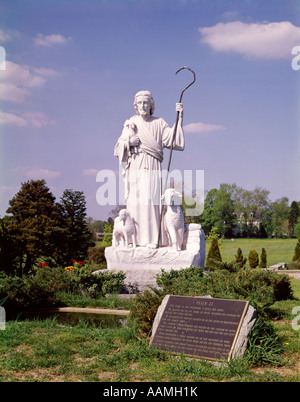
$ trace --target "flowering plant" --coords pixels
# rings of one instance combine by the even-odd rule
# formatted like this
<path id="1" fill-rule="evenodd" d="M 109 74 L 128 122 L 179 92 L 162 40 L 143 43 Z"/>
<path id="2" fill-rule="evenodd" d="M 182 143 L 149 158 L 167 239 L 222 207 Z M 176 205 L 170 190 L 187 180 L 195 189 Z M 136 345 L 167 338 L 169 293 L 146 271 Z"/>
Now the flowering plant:
<path id="1" fill-rule="evenodd" d="M 39 264 L 38 262 L 39 267 L 46 267 L 50 266 L 46 263 L 39 262 Z"/>

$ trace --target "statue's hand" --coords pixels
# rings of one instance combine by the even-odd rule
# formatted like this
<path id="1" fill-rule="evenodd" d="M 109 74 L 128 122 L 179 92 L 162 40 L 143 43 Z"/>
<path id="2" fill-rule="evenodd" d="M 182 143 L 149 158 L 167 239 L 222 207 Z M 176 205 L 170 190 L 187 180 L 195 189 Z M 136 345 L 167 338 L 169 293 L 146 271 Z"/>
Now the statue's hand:
<path id="1" fill-rule="evenodd" d="M 129 142 L 130 146 L 138 146 L 140 141 L 137 135 L 133 135 L 135 136 L 130 137 Z"/>
<path id="2" fill-rule="evenodd" d="M 181 103 L 176 103 L 176 112 L 180 112 L 181 116 L 183 112 L 183 104 Z"/>

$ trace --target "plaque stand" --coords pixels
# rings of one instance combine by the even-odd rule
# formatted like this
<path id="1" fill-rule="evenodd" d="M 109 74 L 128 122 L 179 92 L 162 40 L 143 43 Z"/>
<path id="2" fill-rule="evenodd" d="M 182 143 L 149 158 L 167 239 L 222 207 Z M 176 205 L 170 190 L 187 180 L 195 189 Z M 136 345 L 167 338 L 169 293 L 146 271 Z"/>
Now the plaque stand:
<path id="1" fill-rule="evenodd" d="M 228 361 L 233 358 L 242 357 L 246 349 L 248 341 L 248 335 L 256 320 L 256 310 L 250 305 L 248 301 L 225 299 L 216 299 L 209 296 L 203 296 L 191 297 L 167 295 L 158 310 L 153 325 L 150 345 L 159 349 L 176 353 L 182 353 L 187 356 L 192 357 L 204 358 L 209 360 Z"/>

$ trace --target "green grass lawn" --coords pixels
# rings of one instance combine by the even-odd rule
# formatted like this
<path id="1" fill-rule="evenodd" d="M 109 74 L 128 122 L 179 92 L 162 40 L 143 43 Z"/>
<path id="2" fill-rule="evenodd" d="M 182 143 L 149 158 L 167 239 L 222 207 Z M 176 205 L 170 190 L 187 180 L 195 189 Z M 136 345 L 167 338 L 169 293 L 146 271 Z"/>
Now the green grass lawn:
<path id="1" fill-rule="evenodd" d="M 89 325 L 83 322 L 76 325 L 60 324 L 55 318 L 43 320 L 8 321 L 6 331 L 0 331 L 0 382 L 57 382 L 76 382 L 80 381 L 89 382 L 145 382 L 152 381 L 156 382 L 193 381 L 266 382 L 299 381 L 300 333 L 292 328 L 291 321 L 294 317 L 291 313 L 293 307 L 299 305 L 300 293 L 300 280 L 292 279 L 292 285 L 296 299 L 277 302 L 271 307 L 277 315 L 273 321 L 279 335 L 283 338 L 284 350 L 281 364 L 274 366 L 253 366 L 245 360 L 232 360 L 229 365 L 215 366 L 201 359 L 188 360 L 182 356 L 175 356 L 149 347 L 147 340 L 137 338 L 134 327 L 106 328 L 96 325 Z"/>
<path id="2" fill-rule="evenodd" d="M 224 262 L 229 262 L 234 260 L 237 253 L 238 248 L 240 247 L 243 253 L 244 257 L 248 257 L 249 251 L 254 248 L 260 257 L 262 248 L 266 248 L 267 258 L 267 265 L 270 266 L 280 262 L 284 262 L 289 263 L 291 262 L 294 254 L 294 250 L 298 239 L 233 239 L 235 240 L 227 239 L 222 240 L 223 249 L 222 254 L 222 258 Z M 208 252 L 209 246 L 207 243 L 206 249 L 207 248 L 206 252 Z"/>

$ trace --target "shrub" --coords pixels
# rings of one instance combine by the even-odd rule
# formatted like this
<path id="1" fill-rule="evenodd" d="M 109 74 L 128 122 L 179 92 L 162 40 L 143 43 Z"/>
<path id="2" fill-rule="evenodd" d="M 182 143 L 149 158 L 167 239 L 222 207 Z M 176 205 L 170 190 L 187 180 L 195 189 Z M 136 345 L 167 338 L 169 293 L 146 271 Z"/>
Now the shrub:
<path id="1" fill-rule="evenodd" d="M 250 268 L 256 268 L 259 264 L 259 257 L 255 249 L 251 249 L 249 253 L 248 260 Z"/>
<path id="2" fill-rule="evenodd" d="M 90 264 L 95 265 L 99 265 L 104 268 L 106 268 L 107 267 L 105 255 L 105 247 L 101 246 L 96 246 L 98 247 L 92 247 L 88 249 L 88 260 Z"/>
<path id="3" fill-rule="evenodd" d="M 292 261 L 295 262 L 296 262 L 300 261 L 300 238 L 299 238 L 295 247 L 294 254 Z"/>
<path id="4" fill-rule="evenodd" d="M 133 302 L 131 309 L 130 318 L 136 322 L 138 329 L 143 337 L 146 337 L 150 332 L 152 328 L 153 322 L 158 309 L 165 295 L 164 291 L 156 289 L 152 289 L 152 291 L 146 290 L 141 294 L 137 294 Z"/>
<path id="5" fill-rule="evenodd" d="M 213 267 L 214 263 L 214 261 L 222 261 L 222 258 L 220 252 L 217 238 L 213 237 L 211 241 L 210 249 L 209 250 L 206 261 L 206 268 L 208 268 Z"/>
<path id="6" fill-rule="evenodd" d="M 73 291 L 78 291 L 82 293 L 86 294 L 94 298 L 100 296 L 104 296 L 108 293 L 115 293 L 119 291 L 124 285 L 125 273 L 121 272 L 116 273 L 112 272 L 105 272 L 93 273 L 92 267 L 86 264 L 82 265 L 78 263 L 74 263 L 74 267 L 66 267 L 66 270 L 69 271 L 70 279 L 72 283 L 73 287 Z"/>
<path id="7" fill-rule="evenodd" d="M 267 266 L 267 254 L 265 248 L 262 248 L 262 250 L 260 260 L 259 267 L 262 268 L 266 268 Z"/>
<path id="8" fill-rule="evenodd" d="M 239 267 L 242 268 L 244 267 L 247 261 L 247 260 L 246 256 L 244 259 L 243 254 L 241 248 L 238 248 L 237 253 L 237 255 L 235 255 L 235 259 L 236 265 L 237 263 Z"/>
<path id="9" fill-rule="evenodd" d="M 261 270 L 256 270 L 247 269 L 238 272 L 235 278 L 235 290 L 237 298 L 249 300 L 252 305 L 261 313 L 267 307 L 271 305 L 276 301 L 291 299 L 293 298 L 293 294 L 290 279 L 288 276 L 276 273 L 276 272 Z"/>
<path id="10" fill-rule="evenodd" d="M 104 235 L 101 246 L 106 247 L 107 247 L 112 245 L 112 237 L 113 227 L 110 223 L 106 223 L 104 227 Z"/>
<path id="11" fill-rule="evenodd" d="M 257 309 L 258 313 L 265 316 L 265 308 L 271 305 L 276 301 L 294 298 L 289 277 L 275 272 L 262 270 L 244 269 L 237 272 L 232 272 L 223 269 L 214 271 L 204 272 L 200 267 L 191 267 L 189 268 L 176 271 L 172 270 L 168 273 L 162 270 L 162 273 L 156 276 L 157 284 L 161 290 L 145 291 L 142 295 L 138 293 L 133 303 L 131 315 L 137 322 L 137 324 L 144 336 L 150 332 L 157 310 L 166 294 L 186 296 L 201 296 L 210 295 L 215 298 L 234 299 L 247 300 Z"/>
<path id="12" fill-rule="evenodd" d="M 5 299 L 4 306 L 8 314 L 13 315 L 23 312 L 31 308 L 44 307 L 50 307 L 58 304 L 59 300 L 56 295 L 59 290 L 66 290 L 70 287 L 69 279 L 62 268 L 55 268 L 43 267 L 36 270 L 35 274 L 33 275 L 21 278 L 2 275 L 0 278 L 0 300 Z"/>
<path id="13" fill-rule="evenodd" d="M 212 264 L 209 268 L 210 271 L 221 270 L 226 270 L 230 272 L 236 272 L 241 269 L 241 268 L 240 264 L 234 261 L 230 262 L 221 262 L 216 260 L 212 260 L 211 263 Z"/>
<path id="14" fill-rule="evenodd" d="M 165 294 L 188 294 L 191 289 L 191 284 L 195 284 L 199 282 L 203 275 L 204 270 L 199 267 L 189 267 L 189 268 L 178 270 L 171 270 L 170 272 L 166 272 L 162 269 L 161 274 L 156 275 L 156 281 L 158 286 L 164 289 Z"/>
<path id="15" fill-rule="evenodd" d="M 222 269 L 220 270 L 210 271 L 204 275 L 202 268 L 190 268 L 177 271 L 171 271 L 169 274 L 164 272 L 157 276 L 157 284 L 163 289 L 166 294 L 173 294 L 191 296 L 201 296 L 210 294 L 212 297 L 248 300 L 252 303 L 255 308 L 262 310 L 266 307 L 271 305 L 276 301 L 293 298 L 293 294 L 289 277 L 272 271 L 245 269 L 236 272 Z"/>

